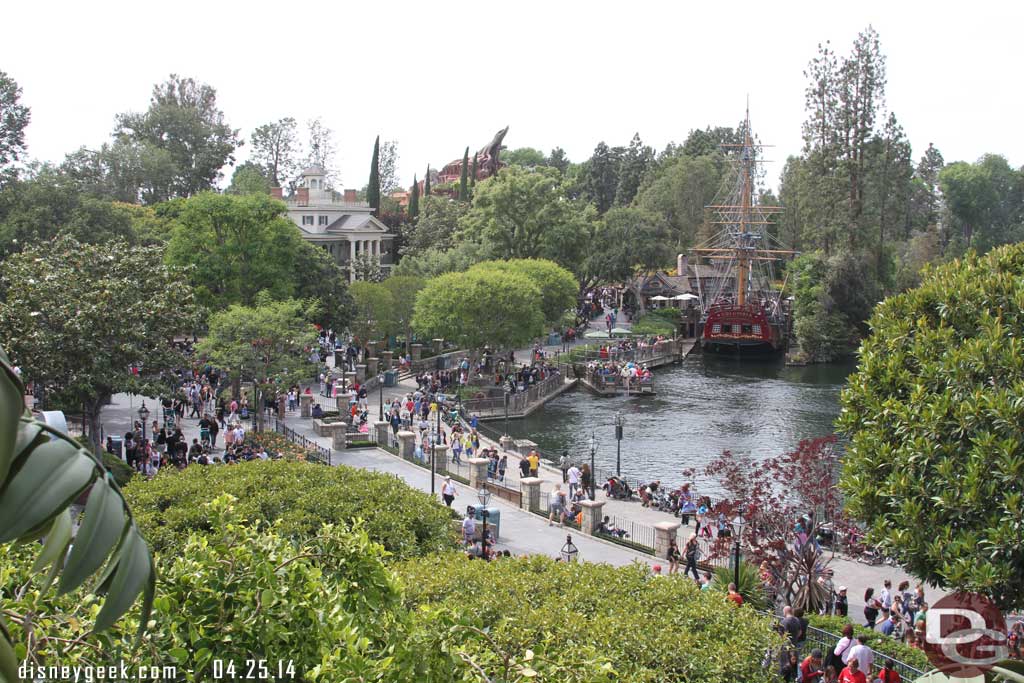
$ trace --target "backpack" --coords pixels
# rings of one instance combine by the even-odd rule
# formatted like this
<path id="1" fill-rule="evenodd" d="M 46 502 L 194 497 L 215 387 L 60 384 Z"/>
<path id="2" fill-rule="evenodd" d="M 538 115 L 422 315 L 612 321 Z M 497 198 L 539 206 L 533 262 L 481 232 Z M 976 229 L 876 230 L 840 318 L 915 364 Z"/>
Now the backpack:
<path id="1" fill-rule="evenodd" d="M 835 647 L 831 648 L 823 663 L 823 668 L 827 668 L 829 665 L 835 667 L 836 671 L 841 671 L 844 666 L 842 659 L 842 656 L 848 651 L 855 641 L 852 638 L 844 649 L 837 655 L 835 652 Z"/>

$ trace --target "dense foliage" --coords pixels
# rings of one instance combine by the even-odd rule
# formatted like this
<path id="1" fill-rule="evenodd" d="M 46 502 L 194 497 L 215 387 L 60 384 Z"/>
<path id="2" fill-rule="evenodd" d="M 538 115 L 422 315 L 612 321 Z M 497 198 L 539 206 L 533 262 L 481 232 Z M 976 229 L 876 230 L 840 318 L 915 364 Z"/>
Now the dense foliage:
<path id="1" fill-rule="evenodd" d="M 84 407 L 94 444 L 99 445 L 98 417 L 102 408 L 113 394 L 125 391 L 155 395 L 162 392 L 161 373 L 184 365 L 183 356 L 171 346 L 175 336 L 191 333 L 197 323 L 197 310 L 182 270 L 161 264 L 159 248 L 132 247 L 120 241 L 100 246 L 81 244 L 67 237 L 44 245 L 34 245 L 0 263 L 0 324 L 14 362 L 21 366 L 26 380 L 40 383 L 58 406 Z"/>
<path id="2" fill-rule="evenodd" d="M 713 681 L 762 680 L 761 657 L 776 642 L 769 623 L 747 608 L 737 608 L 717 593 L 702 592 L 690 581 L 675 577 L 653 578 L 646 567 L 615 568 L 608 565 L 563 563 L 542 557 L 487 563 L 456 561 L 439 562 L 431 557 L 401 565 L 408 607 L 431 605 L 444 607 L 488 634 L 493 645 L 485 638 L 467 640 L 461 647 L 472 656 L 493 656 L 488 650 L 517 653 L 532 650 L 539 659 L 552 659 L 579 677 L 568 680 L 592 680 L 593 670 L 582 666 L 585 659 L 608 663 L 619 681 Z"/>
<path id="3" fill-rule="evenodd" d="M 983 592 L 1005 609 L 1024 606 L 1024 452 L 1019 429 L 1024 419 L 1024 348 L 1024 244 L 999 248 L 982 257 L 973 254 L 927 273 L 920 287 L 884 301 L 870 320 L 872 332 L 861 348 L 859 368 L 844 391 L 838 428 L 849 436 L 841 483 L 849 512 L 869 525 L 870 537 L 898 558 L 912 574 L 946 587 Z"/>
<path id="4" fill-rule="evenodd" d="M 180 552 L 190 532 L 212 533 L 216 531 L 202 504 L 225 492 L 236 496 L 237 514 L 250 521 L 278 522 L 277 531 L 285 536 L 299 538 L 314 535 L 322 523 L 350 523 L 357 519 L 366 519 L 365 529 L 369 537 L 399 558 L 419 555 L 453 547 L 449 511 L 434 504 L 428 495 L 412 490 L 394 477 L 342 467 L 321 467 L 304 463 L 255 461 L 234 466 L 190 467 L 182 471 L 165 471 L 152 481 L 134 480 L 125 490 L 126 497 L 138 514 L 138 523 L 155 550 L 163 555 Z"/>

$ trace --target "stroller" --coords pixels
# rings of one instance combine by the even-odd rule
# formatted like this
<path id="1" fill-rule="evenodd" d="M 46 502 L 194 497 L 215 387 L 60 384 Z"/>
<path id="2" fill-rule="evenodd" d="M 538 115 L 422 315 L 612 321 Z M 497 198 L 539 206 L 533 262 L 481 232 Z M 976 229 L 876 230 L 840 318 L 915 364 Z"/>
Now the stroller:
<path id="1" fill-rule="evenodd" d="M 606 492 L 607 496 L 615 499 L 626 500 L 630 500 L 634 493 L 625 480 L 618 477 L 611 477 L 603 486 Z"/>

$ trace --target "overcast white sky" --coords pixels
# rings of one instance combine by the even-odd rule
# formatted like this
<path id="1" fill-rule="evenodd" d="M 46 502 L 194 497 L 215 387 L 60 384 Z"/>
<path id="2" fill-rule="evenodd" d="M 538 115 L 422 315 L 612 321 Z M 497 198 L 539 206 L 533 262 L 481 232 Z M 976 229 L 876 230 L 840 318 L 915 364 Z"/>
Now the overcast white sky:
<path id="1" fill-rule="evenodd" d="M 227 119 L 247 139 L 254 126 L 289 115 L 303 121 L 319 115 L 336 133 L 341 186 L 359 188 L 366 183 L 374 136 L 398 140 L 402 181 L 461 156 L 463 147 L 480 148 L 502 127 L 509 124 L 508 147 L 564 148 L 574 162 L 588 158 L 598 140 L 625 145 L 635 132 L 660 151 L 669 141 L 682 141 L 690 129 L 739 122 L 749 93 L 754 130 L 765 144 L 774 144 L 767 178 L 773 184 L 787 155 L 799 153 L 805 82 L 802 71 L 826 39 L 844 55 L 858 32 L 871 23 L 878 30 L 888 62 L 887 101 L 909 135 L 916 159 L 934 141 L 948 161 L 974 160 L 986 152 L 1003 153 L 1016 168 L 1024 162 L 1024 140 L 1017 125 L 1024 115 L 1021 46 L 1024 6 L 1019 0 L 958 2 L 699 2 L 460 1 L 279 3 L 208 1 L 5 2 L 0 40 L 0 67 L 19 82 L 33 114 L 27 137 L 31 157 L 55 161 L 82 144 L 94 148 L 109 138 L 116 112 L 146 109 L 152 85 L 174 72 L 214 85 Z"/>

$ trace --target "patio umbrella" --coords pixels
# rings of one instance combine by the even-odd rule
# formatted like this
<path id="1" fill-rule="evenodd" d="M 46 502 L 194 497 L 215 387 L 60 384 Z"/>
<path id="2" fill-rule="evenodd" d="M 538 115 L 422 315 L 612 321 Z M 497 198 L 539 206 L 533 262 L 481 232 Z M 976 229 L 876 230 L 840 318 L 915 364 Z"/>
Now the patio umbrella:
<path id="1" fill-rule="evenodd" d="M 652 301 L 666 301 L 670 300 L 670 298 L 662 295 L 657 295 L 652 297 L 651 298 Z"/>
<path id="2" fill-rule="evenodd" d="M 695 300 L 700 298 L 698 296 L 691 293 L 684 293 L 671 298 L 674 300 Z"/>
<path id="3" fill-rule="evenodd" d="M 591 339 L 606 339 L 610 336 L 607 332 L 595 330 L 585 333 L 584 337 Z"/>
<path id="4" fill-rule="evenodd" d="M 629 329 L 618 327 L 611 329 L 612 334 L 632 334 L 632 331 Z"/>

